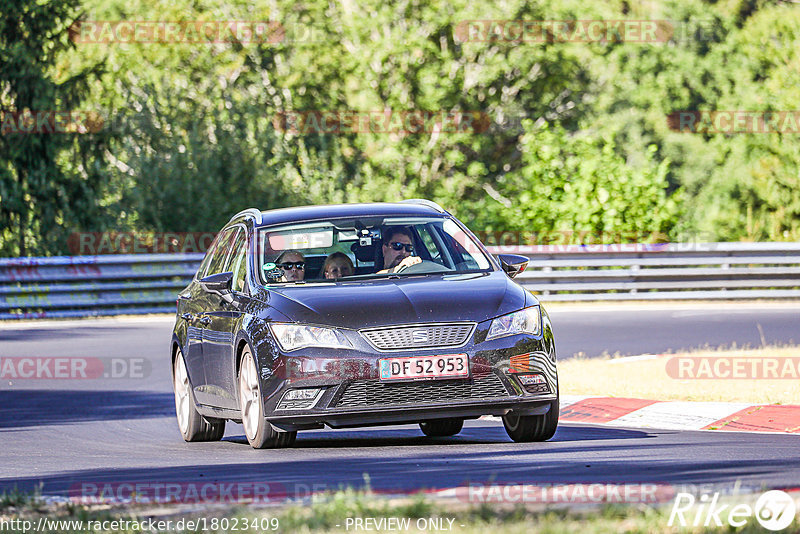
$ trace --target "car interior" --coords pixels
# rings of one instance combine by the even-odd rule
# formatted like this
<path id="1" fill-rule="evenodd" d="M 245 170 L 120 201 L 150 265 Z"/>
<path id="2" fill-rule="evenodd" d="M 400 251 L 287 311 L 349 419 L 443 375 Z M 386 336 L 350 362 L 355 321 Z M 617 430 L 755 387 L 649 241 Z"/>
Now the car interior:
<path id="1" fill-rule="evenodd" d="M 327 257 L 334 252 L 342 252 L 350 258 L 355 269 L 354 276 L 371 275 L 384 268 L 382 245 L 384 236 L 392 227 L 403 226 L 410 230 L 414 247 L 413 256 L 420 257 L 427 266 L 422 268 L 429 272 L 478 269 L 479 265 L 475 260 L 453 236 L 428 222 L 399 222 L 387 225 L 377 222 L 368 225 L 357 219 L 320 226 L 318 222 L 313 226 L 288 230 L 278 230 L 268 235 L 269 245 L 266 257 L 277 258 L 283 250 L 296 250 L 304 255 L 306 265 L 304 280 L 324 280 L 322 268 Z M 287 241 L 292 246 L 286 247 Z M 276 270 L 278 277 L 281 271 Z"/>
<path id="2" fill-rule="evenodd" d="M 364 228 L 357 231 L 365 233 L 352 243 L 347 251 L 346 241 L 339 241 L 334 249 L 330 249 L 321 254 L 316 250 L 303 251 L 306 265 L 304 280 L 318 280 L 324 278 L 322 267 L 328 255 L 336 251 L 344 252 L 351 260 L 355 268 L 355 275 L 371 274 L 383 268 L 381 229 L 377 228 L 373 229 Z M 415 255 L 419 255 L 424 259 L 430 259 L 430 255 L 425 247 L 418 246 L 420 240 L 416 229 L 411 226 L 415 248 Z"/>

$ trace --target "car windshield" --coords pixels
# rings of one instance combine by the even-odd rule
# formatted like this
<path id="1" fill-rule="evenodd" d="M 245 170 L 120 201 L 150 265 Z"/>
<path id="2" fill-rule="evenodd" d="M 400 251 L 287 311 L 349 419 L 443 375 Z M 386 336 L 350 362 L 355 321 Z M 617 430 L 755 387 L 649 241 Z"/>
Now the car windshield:
<path id="1" fill-rule="evenodd" d="M 321 282 L 435 274 L 456 274 L 482 272 L 492 269 L 492 264 L 475 239 L 450 217 L 381 217 L 379 218 L 335 219 L 259 228 L 258 266 L 264 284 Z"/>

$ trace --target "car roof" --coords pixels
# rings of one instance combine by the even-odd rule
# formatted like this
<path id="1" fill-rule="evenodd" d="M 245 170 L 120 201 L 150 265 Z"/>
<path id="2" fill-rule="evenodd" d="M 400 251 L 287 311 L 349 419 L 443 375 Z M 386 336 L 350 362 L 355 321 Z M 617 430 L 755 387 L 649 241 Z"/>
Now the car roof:
<path id="1" fill-rule="evenodd" d="M 395 216 L 443 216 L 448 214 L 434 203 L 422 201 L 407 201 L 409 202 L 385 203 L 362 203 L 308 206 L 293 207 L 262 211 L 259 226 L 269 226 L 279 224 L 312 220 L 334 218 L 382 217 Z M 243 214 L 248 213 L 256 214 L 259 210 L 251 209 L 236 215 L 232 220 Z"/>

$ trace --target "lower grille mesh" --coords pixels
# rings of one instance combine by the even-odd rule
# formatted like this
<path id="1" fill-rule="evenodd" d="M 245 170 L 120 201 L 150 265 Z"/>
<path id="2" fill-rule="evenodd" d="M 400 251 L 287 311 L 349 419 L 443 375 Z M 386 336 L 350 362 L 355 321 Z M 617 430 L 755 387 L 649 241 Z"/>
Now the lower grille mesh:
<path id="1" fill-rule="evenodd" d="M 492 373 L 488 375 L 469 380 L 436 380 L 386 384 L 376 380 L 358 380 L 347 385 L 344 393 L 334 406 L 338 408 L 349 407 L 353 408 L 389 405 L 411 405 L 437 403 L 451 401 L 503 397 L 508 396 L 508 391 L 496 374 Z"/>

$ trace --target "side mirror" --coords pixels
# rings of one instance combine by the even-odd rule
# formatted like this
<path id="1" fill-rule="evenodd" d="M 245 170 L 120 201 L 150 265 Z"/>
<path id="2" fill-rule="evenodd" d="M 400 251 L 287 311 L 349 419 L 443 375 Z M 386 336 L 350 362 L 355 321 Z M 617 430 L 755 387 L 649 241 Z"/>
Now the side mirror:
<path id="1" fill-rule="evenodd" d="M 231 291 L 231 285 L 233 276 L 233 272 L 224 272 L 205 277 L 199 281 L 202 288 L 207 292 L 219 295 L 224 301 L 230 304 L 234 302 L 234 298 Z"/>
<path id="2" fill-rule="evenodd" d="M 497 257 L 501 264 L 502 269 L 511 278 L 513 278 L 524 271 L 527 267 L 530 259 L 524 256 L 509 254 L 499 254 Z"/>

